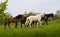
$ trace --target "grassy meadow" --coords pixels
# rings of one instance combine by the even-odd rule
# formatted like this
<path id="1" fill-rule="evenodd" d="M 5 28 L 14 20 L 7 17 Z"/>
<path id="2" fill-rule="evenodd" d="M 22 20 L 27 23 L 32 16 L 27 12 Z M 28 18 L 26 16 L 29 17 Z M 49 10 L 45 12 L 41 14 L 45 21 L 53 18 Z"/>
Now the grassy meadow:
<path id="1" fill-rule="evenodd" d="M 20 24 L 19 22 L 18 27 L 18 28 L 13 27 L 15 26 L 14 23 L 11 23 L 10 27 L 11 25 L 11 28 L 8 28 L 8 25 L 6 29 L 4 29 L 4 25 L 2 24 L 0 24 L 0 37 L 60 37 L 60 19 L 55 19 L 57 20 L 51 20 L 47 23 L 50 23 L 48 25 L 44 24 L 45 25 L 39 26 L 37 29 L 36 25 L 33 25 L 32 28 L 28 27 L 22 27 L 21 29 Z"/>

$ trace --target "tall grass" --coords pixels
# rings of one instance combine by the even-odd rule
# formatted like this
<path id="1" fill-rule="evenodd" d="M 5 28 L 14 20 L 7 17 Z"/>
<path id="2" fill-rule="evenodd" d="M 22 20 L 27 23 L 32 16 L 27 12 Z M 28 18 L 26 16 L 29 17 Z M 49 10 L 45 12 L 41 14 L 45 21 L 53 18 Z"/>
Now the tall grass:
<path id="1" fill-rule="evenodd" d="M 50 24 L 46 25 L 46 24 L 38 27 L 37 29 L 36 25 L 32 25 L 34 26 L 32 28 L 28 27 L 22 27 L 21 29 L 20 24 L 20 22 L 17 29 L 16 27 L 15 29 L 14 24 L 15 23 L 11 24 L 11 28 L 8 28 L 8 26 L 5 30 L 4 27 L 4 25 L 2 25 L 4 24 L 0 25 L 0 37 L 60 37 L 60 19 L 55 19 L 57 20 L 52 20 L 48 22 Z"/>

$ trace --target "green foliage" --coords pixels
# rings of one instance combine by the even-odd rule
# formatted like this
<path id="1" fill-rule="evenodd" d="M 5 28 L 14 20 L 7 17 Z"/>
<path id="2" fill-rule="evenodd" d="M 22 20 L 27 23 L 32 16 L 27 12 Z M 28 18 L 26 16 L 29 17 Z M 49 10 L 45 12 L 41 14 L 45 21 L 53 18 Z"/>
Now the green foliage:
<path id="1" fill-rule="evenodd" d="M 8 0 L 5 1 L 0 3 L 0 13 L 2 16 L 2 20 L 3 22 L 6 16 L 5 10 L 7 9 L 7 4 Z"/>
<path id="2" fill-rule="evenodd" d="M 60 10 L 57 10 L 56 13 L 59 18 L 60 18 Z"/>
<path id="3" fill-rule="evenodd" d="M 60 19 L 60 18 L 57 13 L 56 15 L 55 13 L 54 18 L 55 19 Z"/>
<path id="4" fill-rule="evenodd" d="M 0 13 L 3 14 L 4 14 L 5 9 L 6 11 L 7 4 L 7 0 L 5 1 L 0 3 Z"/>
<path id="5" fill-rule="evenodd" d="M 34 15 L 36 14 L 32 12 L 31 12 L 23 14 L 27 16 Z"/>

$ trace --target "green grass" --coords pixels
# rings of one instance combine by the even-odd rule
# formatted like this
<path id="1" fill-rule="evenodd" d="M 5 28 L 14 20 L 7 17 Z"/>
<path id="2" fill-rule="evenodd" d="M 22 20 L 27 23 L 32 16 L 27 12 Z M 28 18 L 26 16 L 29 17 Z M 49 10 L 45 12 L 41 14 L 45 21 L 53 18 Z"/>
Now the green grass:
<path id="1" fill-rule="evenodd" d="M 32 28 L 28 27 L 22 27 L 21 29 L 20 24 L 19 22 L 18 28 L 13 27 L 15 26 L 13 22 L 11 25 L 11 28 L 8 28 L 8 25 L 6 29 L 4 29 L 4 25 L 2 23 L 0 26 L 0 37 L 60 37 L 60 19 L 55 19 L 57 20 L 53 20 L 49 21 L 49 24 L 47 26 L 46 24 L 41 26 L 40 28 L 40 25 L 37 29 L 36 25 L 32 25 L 34 26 Z"/>

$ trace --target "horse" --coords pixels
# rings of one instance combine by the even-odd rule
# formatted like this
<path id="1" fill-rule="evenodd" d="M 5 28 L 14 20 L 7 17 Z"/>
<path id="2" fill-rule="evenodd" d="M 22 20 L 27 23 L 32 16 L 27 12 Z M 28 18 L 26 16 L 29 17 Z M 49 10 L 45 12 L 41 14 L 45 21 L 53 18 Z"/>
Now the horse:
<path id="1" fill-rule="evenodd" d="M 41 13 L 34 16 L 31 16 L 27 17 L 25 24 L 26 28 L 28 25 L 31 27 L 31 23 L 34 21 L 37 21 L 37 26 L 38 28 L 38 23 L 40 23 L 40 27 L 42 23 L 41 18 L 45 16 L 45 13 Z"/>
<path id="2" fill-rule="evenodd" d="M 26 20 L 28 16 L 23 16 L 20 21 L 21 23 L 21 28 L 23 23 L 25 25 Z M 32 21 L 32 25 L 33 24 L 38 22 Z"/>
<path id="3" fill-rule="evenodd" d="M 17 23 L 19 20 L 20 19 L 24 16 L 22 15 L 18 15 L 15 17 L 10 17 L 5 19 L 4 27 L 5 29 L 8 23 L 9 29 L 10 27 L 10 23 L 12 22 L 16 24 L 15 27 L 16 29 L 18 24 Z"/>
<path id="4" fill-rule="evenodd" d="M 48 14 L 44 14 L 46 15 L 41 19 L 43 20 L 44 18 L 45 22 L 44 25 L 46 23 L 48 26 L 48 20 L 50 17 L 54 18 L 54 14 L 52 13 Z"/>
<path id="5" fill-rule="evenodd" d="M 28 16 L 23 16 L 20 21 L 21 23 L 21 28 L 23 23 L 24 25 L 25 23 L 25 22 Z"/>

